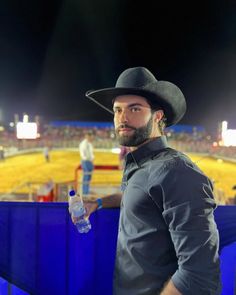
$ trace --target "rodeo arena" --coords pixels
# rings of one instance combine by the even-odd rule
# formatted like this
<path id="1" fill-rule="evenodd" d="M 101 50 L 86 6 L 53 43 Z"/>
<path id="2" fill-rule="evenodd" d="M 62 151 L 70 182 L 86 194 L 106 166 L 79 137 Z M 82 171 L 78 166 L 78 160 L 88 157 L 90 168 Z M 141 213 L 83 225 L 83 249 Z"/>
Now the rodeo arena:
<path id="1" fill-rule="evenodd" d="M 99 209 L 90 216 L 91 230 L 86 234 L 79 234 L 71 220 L 68 210 L 68 192 L 72 189 L 79 191 L 81 195 L 84 178 L 81 162 L 79 146 L 84 137 L 88 132 L 93 135 L 94 161 L 94 169 L 91 176 L 91 195 L 99 198 L 119 191 L 122 177 L 122 149 L 116 140 L 113 123 L 109 122 L 58 121 L 46 122 L 39 116 L 33 117 L 25 114 L 14 116 L 13 121 L 6 125 L 0 125 L 0 225 L 0 295 L 37 295 L 112 295 L 112 279 L 116 247 L 119 216 L 119 208 Z M 214 213 L 220 237 L 220 257 L 221 263 L 222 295 L 236 295 L 236 130 L 227 128 L 229 124 L 225 121 L 216 126 L 215 137 L 208 134 L 203 126 L 176 125 L 166 129 L 166 135 L 169 146 L 187 154 L 211 180 L 214 186 L 215 199 L 218 205 Z"/>

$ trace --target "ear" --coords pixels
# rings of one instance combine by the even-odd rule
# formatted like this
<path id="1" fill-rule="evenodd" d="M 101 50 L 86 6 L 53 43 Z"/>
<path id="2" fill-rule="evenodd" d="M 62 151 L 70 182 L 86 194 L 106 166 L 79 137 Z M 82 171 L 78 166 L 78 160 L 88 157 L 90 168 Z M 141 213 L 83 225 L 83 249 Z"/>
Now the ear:
<path id="1" fill-rule="evenodd" d="M 156 111 L 155 111 L 154 115 L 154 119 L 157 124 L 164 116 L 164 114 L 163 110 L 158 110 Z"/>

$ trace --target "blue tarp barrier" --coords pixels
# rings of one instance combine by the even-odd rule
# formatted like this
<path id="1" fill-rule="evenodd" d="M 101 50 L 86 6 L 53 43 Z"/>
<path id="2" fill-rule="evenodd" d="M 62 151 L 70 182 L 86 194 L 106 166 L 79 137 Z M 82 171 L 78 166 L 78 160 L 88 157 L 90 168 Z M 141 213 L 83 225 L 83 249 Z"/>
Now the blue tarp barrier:
<path id="1" fill-rule="evenodd" d="M 233 243 L 224 247 L 221 252 L 221 265 L 222 281 L 223 287 L 221 295 L 228 295 L 232 294 L 236 295 L 236 242 Z"/>
<path id="2" fill-rule="evenodd" d="M 219 206 L 215 211 L 215 218 L 220 235 L 220 249 L 236 241 L 236 206 L 229 205 L 227 206 Z"/>
<path id="3" fill-rule="evenodd" d="M 112 281 L 119 216 L 119 209 L 103 209 L 94 213 L 91 217 L 92 230 L 87 234 L 79 234 L 69 218 L 67 203 L 28 203 L 0 202 L 0 276 L 30 294 L 35 295 L 112 295 Z M 221 239 L 221 256 L 226 255 L 227 251 L 225 247 L 236 241 L 236 206 L 219 206 L 215 213 Z M 233 295 L 233 282 L 230 286 Z"/>
<path id="4" fill-rule="evenodd" d="M 13 285 L 8 283 L 7 281 L 0 277 L 0 295 L 29 295 L 29 293 L 27 293 L 24 291 Z"/>
<path id="5" fill-rule="evenodd" d="M 104 210 L 100 210 L 91 216 L 92 230 L 86 235 L 79 234 L 74 226 L 71 222 L 68 212 L 67 204 L 63 203 L 0 203 L 0 276 L 22 289 L 31 294 L 50 295 L 84 295 L 111 294 L 112 282 L 112 275 L 114 262 L 119 214 L 119 209 Z"/>

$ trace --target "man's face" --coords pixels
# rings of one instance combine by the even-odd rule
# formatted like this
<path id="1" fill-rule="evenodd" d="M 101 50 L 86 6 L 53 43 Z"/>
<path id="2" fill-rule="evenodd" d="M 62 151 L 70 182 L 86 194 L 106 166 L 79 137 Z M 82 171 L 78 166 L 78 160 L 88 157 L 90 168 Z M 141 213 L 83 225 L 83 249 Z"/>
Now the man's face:
<path id="1" fill-rule="evenodd" d="M 92 134 L 88 134 L 87 133 L 86 138 L 89 142 L 92 142 L 94 137 L 93 136 Z"/>
<path id="2" fill-rule="evenodd" d="M 140 96 L 132 95 L 121 95 L 123 96 L 118 96 L 115 100 L 113 108 L 114 112 L 114 122 L 116 135 L 121 146 L 137 147 L 151 138 L 157 135 L 156 133 L 157 125 L 155 122 L 150 106 L 146 100 L 146 99 Z"/>

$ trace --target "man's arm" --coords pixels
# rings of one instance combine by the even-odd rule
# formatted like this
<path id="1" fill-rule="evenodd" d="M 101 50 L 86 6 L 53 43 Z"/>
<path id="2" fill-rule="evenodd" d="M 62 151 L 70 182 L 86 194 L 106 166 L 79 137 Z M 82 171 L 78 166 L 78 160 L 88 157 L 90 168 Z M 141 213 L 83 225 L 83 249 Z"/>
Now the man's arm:
<path id="1" fill-rule="evenodd" d="M 121 193 L 118 193 L 110 195 L 100 198 L 102 199 L 102 208 L 115 208 L 120 207 L 120 206 L 122 195 Z M 84 199 L 84 205 L 86 209 L 86 216 L 88 219 L 90 215 L 98 209 L 98 205 L 97 198 L 93 197 L 87 197 L 85 201 Z M 78 219 L 72 216 L 71 218 L 72 218 L 73 223 L 76 223 L 77 220 Z"/>
<path id="2" fill-rule="evenodd" d="M 179 292 L 171 280 L 166 284 L 166 285 L 162 291 L 160 295 L 181 295 L 183 294 Z"/>
<path id="3" fill-rule="evenodd" d="M 121 199 L 122 199 L 122 195 L 121 193 L 117 193 L 115 194 L 109 195 L 102 198 L 102 207 L 105 208 L 109 208 L 120 207 Z"/>
<path id="4" fill-rule="evenodd" d="M 212 191 L 212 187 L 207 177 L 203 174 L 193 165 L 179 162 L 171 170 L 169 166 L 168 174 L 163 184 L 164 197 L 163 208 L 163 216 L 169 228 L 170 235 L 173 243 L 178 261 L 178 268 L 171 278 L 171 281 L 177 290 L 184 294 L 195 295 L 218 294 L 220 289 L 220 274 L 218 248 L 219 242 L 217 227 L 215 223 L 213 213 L 216 206 Z M 162 293 L 166 295 L 172 293 Z"/>
<path id="5" fill-rule="evenodd" d="M 102 204 L 102 208 L 115 208 L 120 207 L 120 206 L 122 195 L 121 193 L 117 193 L 115 194 L 109 195 L 101 198 Z M 84 202 L 84 204 L 86 208 L 87 212 L 87 216 L 88 216 L 92 213 L 98 209 L 98 205 L 97 198 L 91 197 L 85 199 Z"/>

